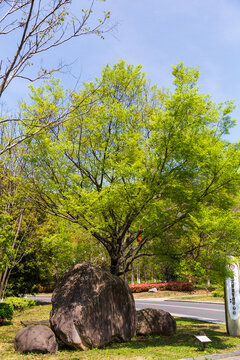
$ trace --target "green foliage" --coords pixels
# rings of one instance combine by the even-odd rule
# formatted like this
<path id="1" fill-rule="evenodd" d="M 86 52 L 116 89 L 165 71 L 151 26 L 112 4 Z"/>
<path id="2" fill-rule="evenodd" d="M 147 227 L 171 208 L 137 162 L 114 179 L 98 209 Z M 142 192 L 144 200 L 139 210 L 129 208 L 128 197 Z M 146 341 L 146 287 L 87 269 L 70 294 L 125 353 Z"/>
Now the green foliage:
<path id="1" fill-rule="evenodd" d="M 36 305 L 36 301 L 35 301 L 31 299 L 15 297 L 7 297 L 4 299 L 4 303 L 7 304 L 15 310 L 19 311 L 23 311 L 35 305 Z"/>
<path id="2" fill-rule="evenodd" d="M 224 290 L 215 290 L 211 292 L 211 295 L 214 297 L 219 297 L 224 298 Z"/>
<path id="3" fill-rule="evenodd" d="M 221 199 L 217 199 L 209 206 L 201 205 L 197 210 L 192 212 L 184 221 L 169 232 L 166 233 L 164 238 L 152 244 L 152 250 L 156 255 L 154 261 L 164 260 L 170 262 L 178 279 L 188 279 L 197 280 L 203 283 L 211 282 L 213 284 L 217 284 L 221 285 L 225 277 L 229 276 L 227 268 L 228 259 L 227 255 L 237 255 L 239 252 L 239 214 L 237 210 L 230 207 L 238 202 L 238 198 L 228 196 L 223 204 Z M 217 201 L 221 202 L 220 207 Z"/>
<path id="4" fill-rule="evenodd" d="M 6 320 L 11 320 L 13 316 L 14 310 L 13 305 L 9 303 L 5 302 L 1 302 L 0 305 L 0 319 L 1 321 Z"/>
<path id="5" fill-rule="evenodd" d="M 36 212 L 36 207 L 30 199 L 30 194 L 32 190 L 29 182 L 23 178 L 23 169 L 26 164 L 23 159 L 24 148 L 20 147 L 12 151 L 5 154 L 0 163 L 0 190 L 1 194 L 0 201 L 0 298 L 3 298 L 8 283 L 9 277 L 13 269 L 27 252 L 31 250 L 31 237 L 38 222 L 38 215 Z"/>
<path id="6" fill-rule="evenodd" d="M 218 105 L 200 92 L 197 83 L 200 71 L 185 66 L 181 63 L 173 67 L 175 90 L 172 92 L 148 85 L 140 65 L 135 68 L 122 60 L 112 67 L 108 65 L 104 68 L 101 77 L 88 84 L 84 84 L 84 89 L 77 93 L 73 91 L 68 94 L 71 105 L 71 114 L 61 126 L 52 131 L 41 134 L 30 140 L 28 158 L 31 171 L 38 188 L 38 201 L 53 214 L 64 218 L 78 225 L 105 247 L 111 260 L 111 272 L 120 275 L 131 266 L 131 262 L 143 254 L 144 245 L 154 243 L 165 249 L 161 256 L 174 256 L 178 261 L 180 255 L 193 249 L 202 248 L 202 233 L 207 235 L 204 242 L 206 249 L 217 249 L 220 255 L 225 247 L 220 218 L 232 218 L 229 243 L 236 243 L 236 218 L 230 211 L 239 188 L 239 169 L 240 153 L 239 144 L 230 144 L 220 138 L 234 123 L 229 116 L 233 108 L 232 101 Z M 32 89 L 32 105 L 23 104 L 25 115 L 31 122 L 31 116 L 48 115 L 48 107 L 53 108 L 53 117 L 61 108 L 62 93 L 58 87 L 45 87 Z M 139 234 L 143 239 L 138 242 Z"/>
<path id="7" fill-rule="evenodd" d="M 21 260 L 18 264 L 18 266 L 14 268 L 11 274 L 6 291 L 5 295 L 9 297 L 10 296 L 17 296 L 26 294 L 26 293 L 30 294 L 39 293 L 39 285 L 42 279 L 41 275 L 41 271 L 45 272 L 45 269 L 41 269 L 41 265 L 39 259 L 41 257 L 41 253 L 37 253 L 33 243 L 28 246 L 32 249 L 28 249 L 27 253 Z"/>
<path id="8" fill-rule="evenodd" d="M 31 251 L 31 239 L 35 229 L 39 222 L 39 215 L 36 210 L 36 206 L 30 198 L 30 193 L 32 196 L 32 189 L 30 183 L 23 176 L 23 169 L 26 164 L 23 159 L 23 148 L 20 147 L 9 153 L 4 154 L 4 162 L 0 164 L 0 189 L 1 193 L 0 204 L 0 298 L 3 298 L 8 284 L 9 278 L 13 270 L 27 253 Z"/>
<path id="9" fill-rule="evenodd" d="M 37 262 L 41 285 L 46 286 L 49 284 L 55 284 L 56 280 L 66 272 L 70 268 L 76 264 L 84 261 L 99 265 L 103 265 L 103 257 L 106 257 L 104 250 L 100 248 L 96 241 L 84 231 L 76 224 L 67 221 L 50 215 L 38 230 L 34 245 L 37 258 L 35 261 L 33 259 L 33 264 Z"/>

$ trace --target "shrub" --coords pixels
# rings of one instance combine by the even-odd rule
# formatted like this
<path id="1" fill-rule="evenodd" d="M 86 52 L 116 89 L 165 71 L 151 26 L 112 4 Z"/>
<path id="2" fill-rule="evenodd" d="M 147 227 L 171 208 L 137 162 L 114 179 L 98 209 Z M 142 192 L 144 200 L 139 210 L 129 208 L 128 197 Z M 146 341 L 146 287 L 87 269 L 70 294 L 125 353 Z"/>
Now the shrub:
<path id="1" fill-rule="evenodd" d="M 193 291 L 194 289 L 193 283 L 187 282 L 170 282 L 166 283 L 143 283 L 139 284 L 129 285 L 130 288 L 133 293 L 138 293 L 147 291 L 150 289 L 155 287 L 156 288 L 159 290 L 163 290 L 180 291 Z"/>
<path id="2" fill-rule="evenodd" d="M 36 301 L 35 301 L 31 299 L 15 297 L 8 297 L 4 299 L 4 302 L 13 306 L 14 310 L 22 311 L 27 309 L 35 305 L 36 305 Z"/>
<path id="3" fill-rule="evenodd" d="M 224 291 L 222 290 L 214 290 L 216 291 L 212 291 L 211 293 L 213 297 L 224 297 Z"/>
<path id="4" fill-rule="evenodd" d="M 5 302 L 1 302 L 3 303 L 0 303 L 0 322 L 4 321 L 5 320 L 11 320 L 13 316 L 14 310 L 13 306 L 10 304 Z"/>

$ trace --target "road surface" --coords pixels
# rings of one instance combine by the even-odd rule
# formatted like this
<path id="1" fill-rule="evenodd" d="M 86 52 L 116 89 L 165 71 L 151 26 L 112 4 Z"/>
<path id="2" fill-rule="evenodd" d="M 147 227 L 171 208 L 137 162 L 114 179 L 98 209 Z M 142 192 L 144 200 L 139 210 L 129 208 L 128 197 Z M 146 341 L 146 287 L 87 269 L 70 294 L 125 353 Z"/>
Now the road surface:
<path id="1" fill-rule="evenodd" d="M 183 301 L 165 300 L 153 298 L 154 299 L 135 299 L 136 309 L 139 310 L 145 308 L 152 308 L 161 309 L 165 311 L 169 312 L 174 316 L 184 317 L 189 318 L 218 323 L 225 323 L 225 314 L 224 305 L 220 303 L 209 303 L 199 302 Z M 51 302 L 51 296 L 42 296 L 40 295 L 35 297 L 31 296 L 27 297 L 37 300 Z"/>
<path id="2" fill-rule="evenodd" d="M 155 298 L 156 299 L 136 299 L 135 301 L 137 310 L 142 309 L 147 307 L 161 309 L 170 313 L 174 316 L 184 317 L 206 321 L 220 323 L 225 323 L 225 314 L 224 305 L 220 303 L 207 303 L 199 302 L 183 301 L 179 301 L 167 300 L 163 301 Z"/>

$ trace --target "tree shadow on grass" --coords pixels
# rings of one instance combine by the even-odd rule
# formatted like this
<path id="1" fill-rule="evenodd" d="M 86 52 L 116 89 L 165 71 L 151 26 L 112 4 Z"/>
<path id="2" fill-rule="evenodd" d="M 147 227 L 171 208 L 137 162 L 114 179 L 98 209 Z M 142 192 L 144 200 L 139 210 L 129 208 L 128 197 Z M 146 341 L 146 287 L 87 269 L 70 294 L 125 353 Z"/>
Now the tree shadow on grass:
<path id="1" fill-rule="evenodd" d="M 149 337 L 141 336 L 135 337 L 127 343 L 115 342 L 98 350 L 102 352 L 103 357 L 106 351 L 108 355 L 110 350 L 112 356 L 116 356 L 116 359 L 120 353 L 126 356 L 134 356 L 139 355 L 149 357 L 152 353 L 155 356 L 166 356 L 165 358 L 171 356 L 174 358 L 181 353 L 187 356 L 184 357 L 199 356 L 203 354 L 203 346 L 193 337 L 201 332 L 203 332 L 210 338 L 212 342 L 206 346 L 207 353 L 210 354 L 221 352 L 230 348 L 234 346 L 228 343 L 230 338 L 226 333 L 223 325 L 219 324 L 206 323 L 199 321 L 188 319 L 177 319 L 177 333 L 171 336 L 147 336 Z M 58 339 L 59 351 L 67 351 L 67 353 L 74 353 L 77 349 L 71 349 L 59 340 Z"/>
<path id="2" fill-rule="evenodd" d="M 4 321 L 0 322 L 0 327 L 3 326 L 8 326 L 12 325 L 12 321 L 10 320 L 2 320 Z"/>
<path id="3" fill-rule="evenodd" d="M 34 300 L 36 301 L 36 306 L 51 305 L 51 302 L 38 300 Z"/>
<path id="4" fill-rule="evenodd" d="M 164 336 L 158 335 L 145 337 L 141 336 L 136 337 L 127 343 L 112 343 L 108 348 L 115 349 L 126 348 L 133 349 L 137 349 L 151 347 L 166 347 L 170 346 L 179 347 L 186 347 L 191 348 L 194 350 L 203 350 L 203 345 L 197 341 L 194 335 L 197 335 L 201 332 L 211 339 L 211 343 L 207 344 L 206 346 L 208 350 L 215 350 L 213 351 L 228 349 L 233 347 L 233 345 L 227 343 L 230 338 L 223 329 L 222 325 L 206 323 L 194 320 L 188 319 L 182 319 L 177 321 L 177 330 L 175 334 L 171 336 Z"/>

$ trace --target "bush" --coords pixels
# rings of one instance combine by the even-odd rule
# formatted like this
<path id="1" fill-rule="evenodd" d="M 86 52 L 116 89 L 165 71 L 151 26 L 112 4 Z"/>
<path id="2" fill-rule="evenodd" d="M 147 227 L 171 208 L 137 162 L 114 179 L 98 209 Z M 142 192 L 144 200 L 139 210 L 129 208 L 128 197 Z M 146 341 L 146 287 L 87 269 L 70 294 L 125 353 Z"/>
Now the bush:
<path id="1" fill-rule="evenodd" d="M 5 302 L 1 302 L 3 303 L 0 303 L 0 322 L 4 321 L 5 320 L 11 320 L 13 316 L 14 310 L 13 305 Z"/>
<path id="2" fill-rule="evenodd" d="M 223 299 L 224 295 L 224 291 L 222 290 L 214 290 L 216 291 L 212 291 L 211 293 L 213 297 L 222 297 Z"/>
<path id="3" fill-rule="evenodd" d="M 35 305 L 36 305 L 36 301 L 35 301 L 31 299 L 15 297 L 8 297 L 4 299 L 4 302 L 11 305 L 11 307 L 12 305 L 14 310 L 22 311 L 27 309 Z"/>
<path id="4" fill-rule="evenodd" d="M 130 288 L 133 293 L 138 293 L 147 291 L 150 289 L 155 287 L 156 288 L 159 290 L 163 290 L 180 291 L 193 291 L 194 289 L 193 283 L 187 282 L 170 282 L 166 283 L 143 283 L 139 284 L 129 285 Z"/>

